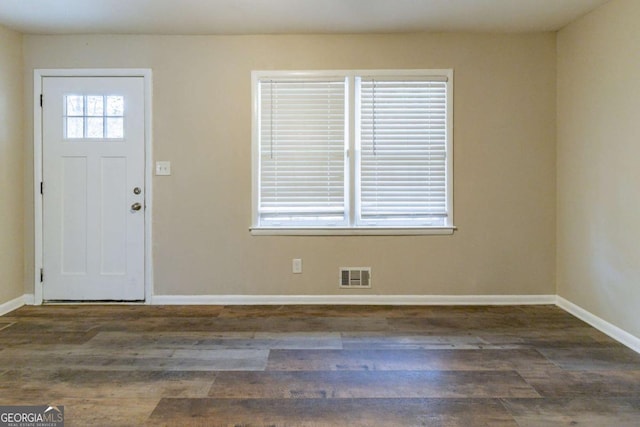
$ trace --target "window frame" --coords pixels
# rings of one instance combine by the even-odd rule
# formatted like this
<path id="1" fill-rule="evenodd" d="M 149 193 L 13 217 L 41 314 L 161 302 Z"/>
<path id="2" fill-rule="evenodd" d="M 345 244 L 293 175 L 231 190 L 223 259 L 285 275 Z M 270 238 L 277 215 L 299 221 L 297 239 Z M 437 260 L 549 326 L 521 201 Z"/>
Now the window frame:
<path id="1" fill-rule="evenodd" d="M 252 225 L 250 229 L 252 235 L 433 235 L 453 234 L 456 229 L 453 222 L 453 69 L 417 69 L 403 70 L 383 69 L 381 70 L 311 70 L 297 71 L 275 70 L 251 71 L 252 118 Z M 356 86 L 355 82 L 357 77 L 364 78 L 447 78 L 446 99 L 447 104 L 445 178 L 446 182 L 445 186 L 447 214 L 444 226 L 391 226 L 387 225 L 375 226 L 357 224 L 357 203 L 356 199 L 360 153 L 357 151 L 356 130 Z M 345 120 L 347 142 L 345 140 L 345 205 L 347 226 L 302 226 L 292 225 L 273 227 L 259 226 L 260 159 L 259 122 L 260 106 L 259 81 L 270 78 L 276 79 L 295 78 L 303 79 L 326 78 L 345 78 L 347 88 Z"/>
<path id="2" fill-rule="evenodd" d="M 101 142 L 107 142 L 112 143 L 125 141 L 124 130 L 126 126 L 126 117 L 125 100 L 123 95 L 116 94 L 104 95 L 97 95 L 89 93 L 67 93 L 64 98 L 63 114 L 63 139 L 68 142 L 78 142 L 82 143 Z M 88 115 L 88 97 L 103 97 L 103 115 Z M 121 115 L 109 115 L 107 109 L 108 97 L 119 97 L 123 98 L 123 110 Z M 69 118 L 82 119 L 83 137 L 68 137 L 68 123 Z M 102 127 L 103 137 L 94 137 L 88 136 L 87 125 L 89 119 L 102 119 L 103 123 Z M 83 97 L 83 115 L 72 114 L 68 114 L 68 97 Z M 108 137 L 108 119 L 121 119 L 123 136 L 119 137 Z"/>

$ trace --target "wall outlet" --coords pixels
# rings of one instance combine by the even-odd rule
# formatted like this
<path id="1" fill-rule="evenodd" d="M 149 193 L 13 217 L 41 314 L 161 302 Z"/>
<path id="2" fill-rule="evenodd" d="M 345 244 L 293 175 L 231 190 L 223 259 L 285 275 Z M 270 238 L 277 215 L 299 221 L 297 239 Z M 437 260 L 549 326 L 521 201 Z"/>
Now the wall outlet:
<path id="1" fill-rule="evenodd" d="M 302 272 L 302 259 L 293 259 L 292 264 L 292 272 L 295 274 L 301 274 Z"/>
<path id="2" fill-rule="evenodd" d="M 171 175 L 171 162 L 169 161 L 157 161 L 156 164 L 156 170 L 155 172 L 156 176 L 167 176 Z"/>

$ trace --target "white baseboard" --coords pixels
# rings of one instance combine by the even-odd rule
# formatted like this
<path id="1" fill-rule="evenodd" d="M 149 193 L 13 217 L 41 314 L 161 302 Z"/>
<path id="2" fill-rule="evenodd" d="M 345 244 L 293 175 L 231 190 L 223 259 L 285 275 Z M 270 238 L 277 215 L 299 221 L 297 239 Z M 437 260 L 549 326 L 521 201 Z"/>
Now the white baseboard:
<path id="1" fill-rule="evenodd" d="M 27 305 L 35 305 L 35 295 L 33 294 L 25 294 L 24 297 L 24 304 Z"/>
<path id="2" fill-rule="evenodd" d="M 614 339 L 635 351 L 640 353 L 640 338 L 637 337 L 610 323 L 575 304 L 557 295 L 557 305 L 561 308 L 580 319 Z"/>
<path id="3" fill-rule="evenodd" d="M 2 304 L 0 304 L 0 316 L 4 315 L 25 305 L 25 295 L 19 297 Z"/>
<path id="4" fill-rule="evenodd" d="M 323 304 L 340 305 L 531 305 L 556 304 L 556 295 L 418 295 L 154 295 L 151 300 L 151 304 L 156 305 L 282 305 L 288 304 L 299 305 Z"/>

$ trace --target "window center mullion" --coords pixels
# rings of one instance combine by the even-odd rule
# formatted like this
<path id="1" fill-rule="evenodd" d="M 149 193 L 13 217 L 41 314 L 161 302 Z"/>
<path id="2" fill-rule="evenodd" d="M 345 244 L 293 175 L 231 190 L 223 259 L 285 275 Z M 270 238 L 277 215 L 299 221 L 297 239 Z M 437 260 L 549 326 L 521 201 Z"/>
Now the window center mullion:
<path id="1" fill-rule="evenodd" d="M 345 112 L 347 119 L 346 151 L 347 157 L 345 160 L 345 185 L 349 185 L 345 195 L 346 210 L 348 217 L 348 224 L 350 228 L 356 225 L 356 178 L 358 173 L 356 167 L 356 162 L 358 154 L 356 150 L 356 92 L 355 77 L 352 75 L 347 77 L 348 102 L 346 103 Z"/>

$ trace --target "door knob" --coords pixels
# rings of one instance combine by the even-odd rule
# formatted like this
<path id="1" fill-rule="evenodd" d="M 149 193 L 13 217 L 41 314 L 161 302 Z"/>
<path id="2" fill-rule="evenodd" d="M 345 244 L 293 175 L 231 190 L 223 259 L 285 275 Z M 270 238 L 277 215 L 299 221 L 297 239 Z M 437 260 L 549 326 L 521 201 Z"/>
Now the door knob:
<path id="1" fill-rule="evenodd" d="M 131 205 L 131 209 L 134 211 L 139 211 L 142 207 L 143 206 L 139 203 L 137 202 Z"/>

